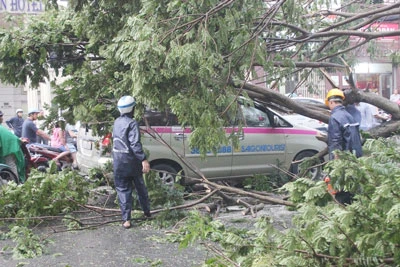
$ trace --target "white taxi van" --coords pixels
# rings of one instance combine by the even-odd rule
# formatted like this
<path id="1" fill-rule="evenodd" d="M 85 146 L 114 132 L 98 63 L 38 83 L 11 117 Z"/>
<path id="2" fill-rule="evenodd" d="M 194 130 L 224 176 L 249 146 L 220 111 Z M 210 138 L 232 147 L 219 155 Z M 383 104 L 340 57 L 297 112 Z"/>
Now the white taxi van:
<path id="1" fill-rule="evenodd" d="M 149 151 L 149 162 L 153 170 L 159 170 L 158 174 L 165 184 L 174 183 L 176 174 L 180 172 L 183 184 L 190 184 L 200 177 L 196 170 L 200 171 L 208 180 L 219 180 L 244 178 L 258 174 L 267 174 L 275 172 L 279 169 L 298 174 L 298 163 L 293 163 L 314 155 L 325 148 L 326 144 L 315 137 L 319 134 L 317 130 L 305 127 L 293 125 L 262 104 L 258 103 L 246 104 L 242 101 L 237 117 L 233 120 L 237 125 L 224 128 L 227 134 L 235 134 L 238 138 L 238 145 L 221 145 L 216 154 L 209 153 L 203 158 L 198 149 L 189 147 L 191 128 L 182 128 L 173 114 L 153 111 L 146 112 L 145 116 L 151 127 L 141 126 L 143 147 Z M 100 167 L 111 159 L 111 135 L 101 138 L 93 136 L 91 130 L 83 124 L 79 130 L 77 142 L 78 146 L 77 160 L 80 170 L 84 173 L 88 173 L 91 167 Z M 321 173 L 319 167 L 311 170 L 313 178 Z M 154 138 L 155 136 L 161 137 L 165 144 Z"/>

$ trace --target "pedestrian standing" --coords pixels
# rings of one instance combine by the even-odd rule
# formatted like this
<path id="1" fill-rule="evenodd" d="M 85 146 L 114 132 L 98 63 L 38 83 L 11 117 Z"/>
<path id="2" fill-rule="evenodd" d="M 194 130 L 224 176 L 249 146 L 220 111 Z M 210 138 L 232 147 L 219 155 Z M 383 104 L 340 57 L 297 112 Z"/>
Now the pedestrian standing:
<path id="1" fill-rule="evenodd" d="M 357 157 L 362 157 L 362 145 L 359 130 L 359 124 L 349 112 L 348 113 L 343 105 L 343 101 L 345 98 L 343 91 L 336 88 L 329 91 L 326 97 L 325 103 L 331 111 L 331 113 L 328 125 L 328 143 L 329 159 L 338 159 L 338 155 L 334 152 L 338 150 L 343 151 L 349 151 Z M 352 193 L 341 191 L 335 194 L 336 200 L 343 204 L 350 204 L 352 200 Z"/>
<path id="2" fill-rule="evenodd" d="M 16 112 L 16 116 L 11 118 L 10 120 L 6 121 L 7 126 L 13 131 L 16 136 L 20 138 L 22 134 L 22 127 L 24 120 L 22 117 L 23 115 L 23 110 L 21 109 L 17 109 Z"/>
<path id="3" fill-rule="evenodd" d="M 364 102 L 361 102 L 357 104 L 356 107 L 360 112 L 361 114 L 361 118 L 360 129 L 364 131 L 367 131 L 372 128 L 374 123 L 373 106 L 369 104 Z"/>
<path id="4" fill-rule="evenodd" d="M 400 93 L 399 95 L 398 90 L 394 90 L 392 95 L 390 97 L 390 101 L 397 103 L 399 100 L 400 102 Z"/>
<path id="5" fill-rule="evenodd" d="M 370 129 L 378 126 L 381 125 L 382 121 L 386 121 L 388 119 L 379 113 L 379 109 L 375 106 L 372 105 L 368 103 L 361 102 L 356 106 L 359 111 L 360 111 L 361 115 L 361 119 L 360 128 L 361 130 L 366 131 L 370 130 Z"/>
<path id="6" fill-rule="evenodd" d="M 338 157 L 334 154 L 335 150 L 345 150 L 349 151 L 353 153 L 358 157 L 362 156 L 361 138 L 359 132 L 359 124 L 350 113 L 346 111 L 345 107 L 343 105 L 343 101 L 345 97 L 343 91 L 339 89 L 331 89 L 328 93 L 325 101 L 326 105 L 331 109 L 331 114 L 328 125 L 328 140 L 329 158 L 333 159 Z"/>
<path id="7" fill-rule="evenodd" d="M 135 187 L 141 207 L 146 217 L 151 217 L 150 204 L 147 189 L 144 182 L 143 173 L 149 172 L 150 166 L 145 154 L 141 143 L 139 126 L 135 119 L 133 119 L 134 109 L 136 104 L 135 99 L 131 96 L 124 96 L 118 100 L 118 109 L 120 113 L 120 117 L 115 120 L 113 130 L 113 168 L 114 172 L 115 186 L 117 193 L 123 222 L 122 226 L 127 229 L 131 227 L 131 219 L 133 183 Z"/>

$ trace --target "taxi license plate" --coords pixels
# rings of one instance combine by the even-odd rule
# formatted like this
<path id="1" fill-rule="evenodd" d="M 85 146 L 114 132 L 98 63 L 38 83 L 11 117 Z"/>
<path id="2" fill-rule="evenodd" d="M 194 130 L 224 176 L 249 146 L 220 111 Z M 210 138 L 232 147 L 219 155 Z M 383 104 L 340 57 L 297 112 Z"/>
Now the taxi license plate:
<path id="1" fill-rule="evenodd" d="M 92 143 L 91 141 L 83 140 L 82 143 L 82 148 L 88 150 L 92 150 Z"/>

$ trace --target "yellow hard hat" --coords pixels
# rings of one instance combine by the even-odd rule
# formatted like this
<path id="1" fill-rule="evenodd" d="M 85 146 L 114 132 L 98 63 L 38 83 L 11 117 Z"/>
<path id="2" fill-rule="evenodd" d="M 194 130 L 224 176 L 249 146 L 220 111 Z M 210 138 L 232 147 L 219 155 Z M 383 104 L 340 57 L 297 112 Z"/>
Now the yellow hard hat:
<path id="1" fill-rule="evenodd" d="M 329 106 L 328 105 L 329 99 L 333 97 L 339 98 L 337 97 L 340 97 L 343 101 L 345 98 L 345 96 L 342 90 L 335 88 L 333 89 L 331 89 L 326 96 L 325 101 L 325 105 Z"/>

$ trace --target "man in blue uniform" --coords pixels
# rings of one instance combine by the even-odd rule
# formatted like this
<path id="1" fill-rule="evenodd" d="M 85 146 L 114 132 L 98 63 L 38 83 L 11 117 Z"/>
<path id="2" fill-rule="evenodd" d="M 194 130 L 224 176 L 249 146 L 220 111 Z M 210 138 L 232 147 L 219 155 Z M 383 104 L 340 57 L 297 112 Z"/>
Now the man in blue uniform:
<path id="1" fill-rule="evenodd" d="M 362 149 L 361 140 L 359 132 L 359 124 L 351 114 L 347 111 L 343 105 L 343 101 L 345 97 L 343 92 L 339 89 L 331 89 L 328 93 L 325 101 L 326 105 L 330 108 L 331 114 L 328 125 L 328 140 L 329 158 L 332 159 L 337 158 L 334 152 L 336 150 L 343 150 L 350 151 L 358 157 L 362 156 Z"/>
<path id="2" fill-rule="evenodd" d="M 118 102 L 118 108 L 121 115 L 114 123 L 113 132 L 113 165 L 115 184 L 121 211 L 124 228 L 131 228 L 131 219 L 133 183 L 134 183 L 140 204 L 146 217 L 150 217 L 150 204 L 148 196 L 148 192 L 143 179 L 143 173 L 149 172 L 150 166 L 142 147 L 140 139 L 140 132 L 138 123 L 133 119 L 134 109 L 136 103 L 134 98 L 130 96 L 123 96 Z"/>
<path id="3" fill-rule="evenodd" d="M 328 143 L 329 159 L 337 159 L 338 155 L 334 152 L 338 150 L 345 151 L 349 151 L 357 157 L 362 157 L 362 145 L 359 130 L 359 122 L 347 111 L 343 105 L 343 101 L 345 98 L 343 91 L 335 88 L 329 91 L 326 97 L 325 103 L 331 111 L 331 114 L 328 125 Z M 353 196 L 351 193 L 344 191 L 340 191 L 336 193 L 335 197 L 337 201 L 343 204 L 351 204 Z"/>

